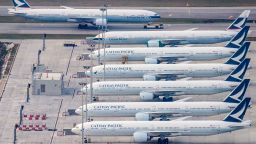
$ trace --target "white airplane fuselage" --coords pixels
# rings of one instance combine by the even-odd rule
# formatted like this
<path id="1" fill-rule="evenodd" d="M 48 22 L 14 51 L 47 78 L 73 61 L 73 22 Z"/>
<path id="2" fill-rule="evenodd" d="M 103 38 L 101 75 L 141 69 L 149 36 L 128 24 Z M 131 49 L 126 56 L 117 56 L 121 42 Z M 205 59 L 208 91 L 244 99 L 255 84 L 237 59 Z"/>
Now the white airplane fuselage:
<path id="1" fill-rule="evenodd" d="M 180 116 L 208 116 L 220 114 L 229 112 L 238 105 L 237 103 L 217 102 L 120 102 L 116 103 L 112 102 L 103 102 L 99 103 L 92 103 L 87 105 L 87 116 L 92 117 L 134 117 L 138 113 L 150 113 L 154 114 L 159 115 L 163 114 L 171 117 Z M 82 106 L 76 110 L 76 113 L 81 114 L 82 112 Z M 84 106 L 84 113 L 86 109 L 86 106 Z"/>
<path id="2" fill-rule="evenodd" d="M 159 96 L 163 96 L 167 95 L 169 96 L 188 95 L 208 95 L 220 93 L 233 90 L 234 88 L 240 84 L 239 82 L 235 82 L 216 80 L 191 80 L 187 81 L 179 80 L 177 81 L 114 81 L 94 82 L 93 85 L 93 91 L 94 95 L 108 95 L 112 96 L 117 95 L 115 96 L 124 95 L 138 95 L 143 92 L 149 93 L 153 93 L 155 95 Z M 87 86 L 87 90 L 89 91 L 91 86 Z M 83 88 L 84 93 L 86 90 L 86 88 Z"/>
<path id="3" fill-rule="evenodd" d="M 116 61 L 121 61 L 126 56 L 128 61 L 144 61 L 146 57 L 147 58 L 161 58 L 170 58 L 175 60 L 176 61 L 197 61 L 214 60 L 223 58 L 230 57 L 237 51 L 237 49 L 221 47 L 172 47 L 166 48 L 168 47 L 158 48 L 150 48 L 140 47 L 136 48 L 109 48 L 105 49 L 105 57 L 104 55 L 104 51 L 102 48 L 99 53 L 97 50 L 92 52 L 92 55 L 88 56 L 94 58 L 92 59 L 97 59 L 99 55 L 101 60 Z"/>
<path id="4" fill-rule="evenodd" d="M 230 40 L 233 36 L 237 34 L 237 31 L 232 31 L 218 30 L 214 31 L 204 30 L 206 31 L 200 30 L 196 30 L 194 31 L 118 31 L 106 32 L 105 35 L 105 43 L 108 44 L 148 44 L 149 41 L 160 40 L 170 40 L 174 42 L 175 43 L 176 42 L 181 42 L 174 45 L 196 44 L 209 44 L 218 43 Z M 94 42 L 99 43 L 103 37 L 101 33 L 94 38 L 93 39 Z"/>
<path id="5" fill-rule="evenodd" d="M 217 121 L 210 121 L 212 120 L 204 121 L 178 121 L 172 120 L 174 121 L 93 121 L 84 123 L 85 133 L 87 136 L 133 136 L 134 133 L 139 132 L 143 132 L 147 133 L 154 132 L 158 133 L 170 132 L 170 137 L 173 136 L 206 136 L 219 134 L 241 129 L 247 127 L 251 126 L 251 121 L 244 121 L 240 123 L 233 122 Z M 81 124 L 71 130 L 78 134 L 81 134 Z"/>
<path id="6" fill-rule="evenodd" d="M 83 19 L 89 21 L 94 21 L 89 19 L 97 19 L 102 20 L 102 11 L 99 9 L 28 9 L 24 8 L 26 9 L 18 9 L 14 10 L 14 9 L 9 10 L 9 13 L 28 18 L 42 21 L 61 22 L 75 22 L 82 23 Z M 145 10 L 141 10 L 121 9 L 108 9 L 107 14 L 108 12 L 107 21 L 110 22 L 150 22 L 159 19 L 160 17 L 159 15 L 151 11 Z M 105 13 L 103 17 L 105 20 Z M 99 25 L 101 25 L 100 22 Z"/>
<path id="7" fill-rule="evenodd" d="M 228 74 L 232 72 L 237 66 L 237 65 L 224 64 L 216 63 L 210 63 L 208 64 L 124 64 L 109 64 L 105 65 L 105 77 L 112 78 L 143 78 L 143 76 L 148 75 L 159 75 L 159 77 L 161 77 L 160 75 L 167 75 L 179 78 L 192 77 L 214 77 Z M 104 74 L 104 65 L 101 65 L 93 67 L 93 77 L 102 77 Z M 86 75 L 90 76 L 92 72 L 88 71 L 87 70 Z"/>

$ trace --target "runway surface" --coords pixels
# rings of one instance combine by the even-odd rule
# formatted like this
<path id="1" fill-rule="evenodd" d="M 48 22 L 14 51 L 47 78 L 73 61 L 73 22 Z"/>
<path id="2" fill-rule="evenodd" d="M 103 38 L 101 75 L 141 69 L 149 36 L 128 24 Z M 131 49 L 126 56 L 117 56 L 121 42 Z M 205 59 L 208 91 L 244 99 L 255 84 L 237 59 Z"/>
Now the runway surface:
<path id="1" fill-rule="evenodd" d="M 128 9 L 142 9 L 151 10 L 160 14 L 162 18 L 183 18 L 210 19 L 232 19 L 237 16 L 244 10 L 251 10 L 251 13 L 249 19 L 252 20 L 250 19 L 256 20 L 256 8 L 254 7 L 131 7 L 133 8 L 127 7 L 123 7 L 120 8 Z M 8 16 L 8 9 L 10 8 L 14 8 L 11 6 L 0 6 L 0 16 Z M 61 8 L 59 7 L 50 7 L 52 6 L 46 7 L 40 7 L 36 6 L 32 8 Z M 95 7 L 74 7 L 77 8 L 97 8 Z M 121 7 L 111 7 L 112 8 L 119 8 Z"/>

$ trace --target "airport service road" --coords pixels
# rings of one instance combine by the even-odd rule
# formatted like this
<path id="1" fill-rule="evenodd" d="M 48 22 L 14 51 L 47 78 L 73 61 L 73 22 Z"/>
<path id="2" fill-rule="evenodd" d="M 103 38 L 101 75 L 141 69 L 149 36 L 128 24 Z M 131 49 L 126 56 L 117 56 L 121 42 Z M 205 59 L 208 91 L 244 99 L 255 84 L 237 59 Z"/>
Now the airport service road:
<path id="1" fill-rule="evenodd" d="M 95 30 L 83 30 L 77 29 L 77 24 L 65 23 L 0 23 L 0 34 L 40 34 L 44 33 L 49 34 L 95 34 L 95 35 L 99 33 L 99 31 Z M 162 30 L 168 30 L 172 31 L 177 30 L 185 30 L 193 28 L 198 28 L 198 30 L 224 30 L 228 27 L 230 23 L 209 23 L 205 24 L 165 24 L 165 29 Z M 144 29 L 143 28 L 143 24 L 110 24 L 109 26 L 109 30 L 115 31 L 132 30 L 146 30 Z M 251 32 L 251 37 L 256 36 L 256 32 L 255 31 L 256 25 L 251 23 L 250 22 L 252 34 Z M 148 29 L 151 30 L 153 29 Z"/>
<path id="2" fill-rule="evenodd" d="M 154 11 L 158 13 L 164 18 L 194 18 L 213 19 L 226 19 L 230 17 L 231 16 L 235 17 L 240 14 L 243 10 L 250 9 L 251 11 L 251 15 L 249 19 L 256 19 L 256 8 L 254 7 L 189 7 L 191 8 L 185 7 L 131 7 L 134 9 L 143 9 L 150 10 Z M 0 6 L 0 16 L 7 16 L 8 14 L 8 9 L 13 7 L 11 6 Z M 59 7 L 50 7 L 52 6 L 46 7 L 40 7 L 36 6 L 32 8 L 61 8 Z M 77 8 L 93 8 L 91 7 L 74 7 Z M 129 7 L 123 7 L 121 8 L 129 9 Z"/>

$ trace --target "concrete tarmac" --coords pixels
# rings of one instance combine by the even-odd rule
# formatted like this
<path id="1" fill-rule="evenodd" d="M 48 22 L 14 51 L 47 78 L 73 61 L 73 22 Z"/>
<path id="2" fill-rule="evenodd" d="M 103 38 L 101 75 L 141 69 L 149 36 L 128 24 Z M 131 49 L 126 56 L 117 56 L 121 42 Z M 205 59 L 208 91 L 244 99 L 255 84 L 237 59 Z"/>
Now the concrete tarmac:
<path id="1" fill-rule="evenodd" d="M 40 34 L 44 33 L 49 34 L 95 34 L 95 35 L 99 33 L 99 31 L 94 29 L 93 30 L 85 29 L 82 30 L 77 28 L 78 24 L 68 23 L 0 23 L 0 34 Z M 199 28 L 196 30 L 224 30 L 231 24 L 229 23 L 211 23 L 203 24 L 199 23 L 193 24 L 164 24 L 165 29 L 143 29 L 143 24 L 123 24 L 119 23 L 121 24 L 109 24 L 108 29 L 111 31 L 122 31 L 135 30 L 142 31 L 149 30 L 147 31 L 156 30 L 168 30 L 172 31 L 179 30 L 187 30 L 193 28 Z M 250 36 L 254 37 L 256 36 L 256 32 L 255 31 L 256 25 L 253 23 L 249 23 L 247 24 L 251 26 L 250 30 L 252 31 Z"/>
<path id="2" fill-rule="evenodd" d="M 63 47 L 63 43 L 68 40 L 46 40 L 46 50 L 41 53 L 41 63 L 45 64 L 50 69 L 56 72 L 64 72 L 64 83 L 65 87 L 64 94 L 60 96 L 31 95 L 29 102 L 25 102 L 26 98 L 26 89 L 27 83 L 31 82 L 31 65 L 36 62 L 38 50 L 42 47 L 42 40 L 17 40 L 16 42 L 21 44 L 14 64 L 13 69 L 1 102 L 0 103 L 0 110 L 1 114 L 0 123 L 0 143 L 13 143 L 13 125 L 19 121 L 19 110 L 21 105 L 25 105 L 24 113 L 28 114 L 41 113 L 46 113 L 48 118 L 44 121 L 49 129 L 57 129 L 57 131 L 50 131 L 46 130 L 42 131 L 23 131 L 17 130 L 17 143 L 59 143 L 63 144 L 76 143 L 80 143 L 81 139 L 81 136 L 75 135 L 68 135 L 60 136 L 59 132 L 65 129 L 71 129 L 74 123 L 81 123 L 81 116 L 71 115 L 73 116 L 67 116 L 61 115 L 69 109 L 74 109 L 81 105 L 81 95 L 77 93 L 81 89 L 80 82 L 88 82 L 89 79 L 83 78 L 77 78 L 71 77 L 78 71 L 84 71 L 83 66 L 90 65 L 90 61 L 80 61 L 76 58 L 83 52 L 89 53 L 86 49 L 87 45 L 81 45 L 81 40 L 74 40 L 79 46 L 73 49 L 71 48 Z M 203 144 L 207 143 L 216 144 L 252 144 L 256 143 L 255 137 L 256 133 L 255 121 L 256 117 L 255 105 L 256 99 L 254 98 L 255 90 L 255 86 L 249 88 L 246 95 L 252 97 L 252 108 L 248 110 L 245 116 L 246 120 L 252 120 L 254 125 L 250 128 L 213 136 L 201 137 L 182 137 L 170 138 L 171 143 L 182 144 L 188 143 L 195 144 Z M 109 142 L 124 143 L 132 143 L 132 137 L 90 137 L 93 143 L 105 143 Z M 251 79 L 251 81 L 256 81 L 255 76 L 255 66 L 256 62 L 255 55 L 256 48 L 255 50 L 256 43 L 254 41 L 251 46 L 251 51 L 247 54 L 251 59 L 252 69 L 248 70 L 245 77 Z M 192 96 L 191 101 L 222 101 L 229 92 L 213 95 L 209 95 Z M 106 97 L 102 96 L 98 98 L 100 102 L 105 101 L 140 101 L 139 96 L 110 96 Z M 206 117 L 193 117 L 192 120 L 222 120 L 227 114 L 223 114 L 221 115 Z M 119 118 L 110 117 L 106 118 L 94 118 L 94 120 L 135 120 L 132 118 Z M 24 124 L 33 124 L 38 122 L 36 121 L 32 121 L 24 120 Z M 210 61 L 208 63 L 215 62 L 223 63 L 227 59 L 220 59 L 222 60 Z M 219 43 L 221 44 L 208 45 L 211 46 L 222 46 L 226 43 Z M 223 77 L 209 78 L 210 79 L 223 79 L 227 76 L 221 76 Z M 93 61 L 93 65 L 97 65 L 97 61 Z M 188 96 L 182 96 L 178 98 L 183 98 Z M 120 62 L 109 62 L 112 63 L 122 63 Z M 143 63 L 141 62 L 131 62 L 134 63 Z M 118 79 L 109 79 L 113 81 Z M 11 41 L 9 40 L 1 40 L 4 41 Z M 128 80 L 135 80 L 133 79 L 125 79 Z"/>

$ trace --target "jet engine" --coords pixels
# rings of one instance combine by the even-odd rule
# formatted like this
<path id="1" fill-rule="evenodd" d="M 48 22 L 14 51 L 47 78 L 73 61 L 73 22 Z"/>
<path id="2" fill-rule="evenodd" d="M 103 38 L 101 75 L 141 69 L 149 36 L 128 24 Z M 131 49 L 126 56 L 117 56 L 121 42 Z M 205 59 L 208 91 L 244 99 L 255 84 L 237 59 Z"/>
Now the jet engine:
<path id="1" fill-rule="evenodd" d="M 164 47 L 165 45 L 159 40 L 149 40 L 147 43 L 147 47 Z"/>
<path id="2" fill-rule="evenodd" d="M 154 75 L 143 75 L 143 80 L 146 81 L 157 81 L 158 80 L 156 76 Z"/>
<path id="3" fill-rule="evenodd" d="M 96 19 L 93 24 L 97 26 L 105 26 L 107 23 L 106 19 Z"/>
<path id="4" fill-rule="evenodd" d="M 138 121 L 147 121 L 152 120 L 152 119 L 148 113 L 136 113 L 135 115 L 135 119 Z"/>
<path id="5" fill-rule="evenodd" d="M 138 143 L 142 142 L 146 142 L 150 140 L 150 136 L 148 136 L 148 134 L 144 132 L 136 132 L 133 134 L 134 142 Z"/>
<path id="6" fill-rule="evenodd" d="M 145 58 L 145 63 L 148 64 L 159 64 L 160 63 L 158 59 L 156 58 Z"/>
<path id="7" fill-rule="evenodd" d="M 140 96 L 141 100 L 153 100 L 154 98 L 154 94 L 153 93 L 145 92 L 140 92 Z"/>

